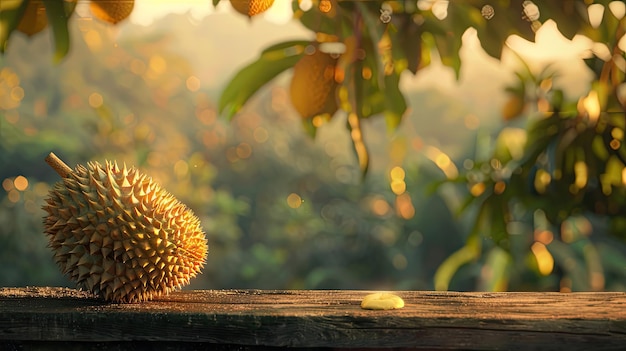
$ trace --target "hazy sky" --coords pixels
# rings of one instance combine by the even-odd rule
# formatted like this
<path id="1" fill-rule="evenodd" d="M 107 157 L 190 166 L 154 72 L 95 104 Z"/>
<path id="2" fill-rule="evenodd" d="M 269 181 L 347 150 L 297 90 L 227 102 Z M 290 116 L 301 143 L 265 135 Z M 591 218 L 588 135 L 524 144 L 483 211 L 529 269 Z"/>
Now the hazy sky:
<path id="1" fill-rule="evenodd" d="M 589 55 L 593 44 L 588 38 L 577 36 L 570 40 L 560 35 L 554 22 L 547 20 L 537 32 L 535 43 L 514 36 L 509 38 L 501 60 L 497 60 L 487 55 L 481 47 L 474 29 L 468 29 L 463 37 L 463 45 L 460 53 L 462 61 L 460 80 L 456 79 L 453 71 L 434 60 L 431 64 L 414 75 L 407 71 L 401 78 L 400 85 L 404 94 L 418 96 L 435 96 L 427 94 L 434 93 L 449 101 L 450 110 L 422 121 L 420 117 L 427 111 L 424 106 L 412 106 L 407 113 L 421 123 L 433 122 L 442 130 L 432 130 L 433 137 L 439 135 L 452 125 L 458 125 L 461 114 L 469 113 L 479 117 L 481 126 L 500 124 L 501 110 L 508 98 L 503 89 L 515 82 L 515 72 L 520 66 L 519 58 L 512 50 L 524 58 L 536 74 L 550 63 L 557 67 L 558 75 L 553 81 L 553 87 L 564 89 L 568 98 L 575 100 L 587 94 L 592 74 L 581 58 Z M 129 22 L 148 26 L 169 13 L 174 12 L 187 15 L 191 23 L 198 24 L 203 20 L 210 21 L 210 26 L 198 25 L 198 31 L 167 27 L 170 31 L 179 31 L 176 35 L 178 39 L 171 44 L 191 62 L 204 87 L 219 91 L 235 72 L 256 58 L 260 50 L 279 41 L 303 38 L 313 38 L 312 34 L 296 21 L 292 21 L 291 0 L 276 0 L 269 11 L 250 20 L 242 15 L 234 13 L 228 0 L 223 0 L 215 10 L 209 0 L 136 0 L 136 8 Z M 197 46 L 198 35 L 204 38 L 202 46 Z M 134 34 L 136 29 L 130 26 L 125 34 Z M 206 33 L 207 28 L 229 28 L 219 32 L 213 29 Z M 436 145 L 436 140 L 428 140 Z"/>
<path id="2" fill-rule="evenodd" d="M 548 64 L 556 62 L 560 69 L 560 77 L 554 81 L 557 87 L 566 87 L 570 96 L 578 96 L 584 94 L 587 87 L 585 83 L 590 79 L 591 75 L 581 58 L 587 55 L 592 47 L 590 39 L 578 36 L 569 41 L 559 33 L 554 22 L 547 20 L 537 33 L 535 44 L 515 36 L 508 39 L 507 44 L 529 62 L 531 67 L 539 71 Z M 452 72 L 441 65 L 434 64 L 415 77 L 408 76 L 402 80 L 403 88 L 410 89 L 423 85 L 423 81 L 427 80 L 431 86 L 447 91 L 458 89 L 466 90 L 477 81 L 481 81 L 481 91 L 484 95 L 485 89 L 496 92 L 513 77 L 510 73 L 519 65 L 519 59 L 509 50 L 505 50 L 500 64 L 489 56 L 481 49 L 474 30 L 470 29 L 464 36 L 464 46 L 461 52 L 463 63 L 468 69 L 464 69 L 460 82 L 456 81 Z M 209 15 L 216 13 L 233 13 L 228 0 L 222 0 L 216 9 L 209 0 L 137 0 L 130 21 L 135 24 L 148 25 L 169 13 L 188 13 L 190 20 L 198 21 Z M 287 37 L 293 38 L 294 30 L 288 23 L 292 20 L 291 0 L 276 0 L 271 8 L 265 13 L 252 19 L 249 23 L 242 23 L 254 31 L 255 22 L 267 21 L 287 26 L 282 33 Z M 470 101 L 472 92 L 476 93 L 476 89 L 469 89 Z M 273 37 L 270 42 L 276 42 Z M 251 50 L 251 56 L 256 52 Z"/>

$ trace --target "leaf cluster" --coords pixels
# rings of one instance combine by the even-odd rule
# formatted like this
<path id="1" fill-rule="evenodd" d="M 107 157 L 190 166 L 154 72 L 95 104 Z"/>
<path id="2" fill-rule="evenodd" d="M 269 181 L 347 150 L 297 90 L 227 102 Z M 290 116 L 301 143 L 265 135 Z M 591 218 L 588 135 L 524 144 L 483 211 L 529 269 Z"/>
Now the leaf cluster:
<path id="1" fill-rule="evenodd" d="M 479 209 L 465 246 L 444 261 L 435 279 L 436 288 L 446 289 L 456 272 L 462 267 L 496 251 L 505 253 L 506 258 L 500 264 L 511 270 L 514 265 L 513 254 L 519 233 L 531 239 L 523 245 L 545 244 L 554 257 L 555 271 L 570 279 L 574 274 L 567 262 L 572 262 L 573 252 L 584 246 L 589 253 L 598 251 L 598 241 L 610 240 L 597 233 L 595 239 L 589 238 L 590 230 L 572 238 L 568 223 L 582 223 L 591 219 L 600 227 L 599 222 L 606 221 L 609 225 L 608 233 L 624 241 L 624 217 L 626 213 L 626 149 L 623 144 L 626 125 L 626 100 L 621 92 L 626 74 L 622 63 L 626 54 L 618 42 L 624 36 L 625 20 L 608 11 L 595 29 L 586 33 L 596 41 L 596 46 L 606 47 L 614 56 L 601 55 L 598 49 L 585 61 L 595 76 L 586 95 L 567 100 L 562 91 L 553 87 L 554 72 L 550 66 L 536 75 L 525 65 L 517 75 L 518 81 L 507 89 L 510 99 L 502 112 L 502 117 L 509 125 L 502 129 L 493 140 L 493 147 L 488 158 L 472 160 L 464 173 L 455 181 L 466 185 L 469 193 L 461 211 L 471 207 Z M 595 254 L 590 256 L 581 255 L 588 266 L 599 265 L 601 255 Z M 540 236 L 545 230 L 556 233 L 554 239 L 544 240 Z M 511 273 L 502 273 L 497 279 L 508 281 Z M 525 123 L 525 128 L 514 127 L 522 118 Z M 519 223 L 526 224 L 526 230 L 520 232 Z M 577 280 L 589 281 L 592 271 L 589 275 Z M 590 285 L 582 284 L 588 289 L 598 289 Z M 594 273 L 603 274 L 601 267 Z M 531 261 L 540 260 L 535 254 Z M 545 225 L 538 218 L 545 218 Z"/>

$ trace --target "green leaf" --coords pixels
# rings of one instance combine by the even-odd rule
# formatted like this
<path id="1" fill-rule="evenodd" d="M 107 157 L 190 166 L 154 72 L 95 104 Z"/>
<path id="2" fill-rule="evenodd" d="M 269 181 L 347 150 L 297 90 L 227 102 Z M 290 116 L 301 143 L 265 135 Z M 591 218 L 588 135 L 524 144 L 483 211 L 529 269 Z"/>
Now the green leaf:
<path id="1" fill-rule="evenodd" d="M 448 7 L 448 14 L 446 18 L 442 20 L 436 19 L 432 13 L 424 20 L 428 23 L 428 28 L 432 28 L 431 32 L 434 36 L 436 46 L 443 64 L 454 69 L 457 80 L 459 77 L 461 62 L 459 53 L 462 43 L 462 34 L 471 26 L 476 26 L 475 14 L 478 10 L 471 6 L 455 1 L 450 1 Z"/>
<path id="2" fill-rule="evenodd" d="M 485 200 L 485 199 L 488 195 L 488 193 L 484 192 L 482 194 L 477 197 L 474 197 L 476 196 L 470 194 L 466 196 L 466 197 L 460 204 L 454 213 L 457 217 L 462 215 L 470 206 L 477 202 L 479 203 Z M 451 181 L 447 180 L 447 179 L 442 181 L 442 183 L 447 183 Z M 465 183 L 468 180 L 464 180 Z"/>
<path id="3" fill-rule="evenodd" d="M 541 18 L 546 19 L 553 19 L 557 24 L 558 29 L 566 38 L 571 39 L 583 29 L 592 27 L 588 24 L 588 16 L 585 5 L 581 4 L 577 4 L 573 1 L 543 1 L 540 8 L 541 14 Z M 578 5 L 583 5 L 582 8 L 586 11 L 581 11 Z"/>
<path id="4" fill-rule="evenodd" d="M 237 113 L 250 97 L 266 84 L 285 70 L 294 66 L 302 56 L 304 49 L 310 42 L 308 41 L 299 40 L 285 42 L 274 45 L 264 50 L 260 55 L 259 59 L 240 70 L 230 81 L 220 97 L 219 104 L 219 113 L 225 112 L 227 118 L 230 119 Z"/>
<path id="5" fill-rule="evenodd" d="M 449 37 L 435 36 L 435 40 L 437 49 L 439 53 L 442 63 L 446 66 L 450 67 L 454 70 L 456 79 L 460 78 L 459 77 L 461 64 L 459 53 L 461 46 L 461 41 L 460 37 L 452 36 L 454 37 Z"/>
<path id="6" fill-rule="evenodd" d="M 388 131 L 395 131 L 400 124 L 403 116 L 407 108 L 406 100 L 399 87 L 399 74 L 393 74 L 385 77 L 385 87 L 384 92 L 386 108 L 384 113 Z"/>
<path id="7" fill-rule="evenodd" d="M 506 291 L 510 275 L 510 271 L 512 264 L 512 258 L 510 253 L 503 249 L 496 246 L 490 250 L 486 257 L 485 266 L 489 268 L 490 273 L 485 280 L 481 282 L 480 291 Z"/>
<path id="8" fill-rule="evenodd" d="M 212 0 L 212 3 L 215 8 L 220 2 L 220 0 Z"/>
<path id="9" fill-rule="evenodd" d="M 379 74 L 381 67 L 379 58 L 376 52 L 377 49 L 369 36 L 362 37 L 361 48 L 367 53 L 363 61 L 356 61 L 354 64 L 354 81 L 355 85 L 354 89 L 357 95 L 357 101 L 359 116 L 365 118 L 384 112 L 386 106 L 384 92 L 379 86 L 383 79 L 379 80 Z M 367 80 L 363 76 L 364 70 L 370 72 Z"/>
<path id="10" fill-rule="evenodd" d="M 398 127 L 407 108 L 406 100 L 399 87 L 399 75 L 395 73 L 382 77 L 382 87 L 379 83 L 377 76 L 378 65 L 374 62 L 372 55 L 368 55 L 364 62 L 358 61 L 353 64 L 354 72 L 354 92 L 356 99 L 356 107 L 360 118 L 366 118 L 383 112 L 387 123 L 388 131 L 393 131 Z M 371 78 L 367 79 L 363 78 L 362 72 L 364 68 L 371 71 Z M 364 49 L 368 52 L 369 47 L 364 45 Z M 352 93 L 352 88 L 348 90 Z"/>
<path id="11" fill-rule="evenodd" d="M 381 26 L 378 25 L 377 19 L 370 15 L 365 5 L 361 2 L 355 2 L 356 7 L 361 12 L 366 29 L 363 33 L 364 35 L 362 44 L 367 53 L 366 60 L 369 56 L 376 66 L 372 66 L 373 72 L 377 72 L 377 75 L 373 76 L 374 78 L 379 80 L 378 85 L 380 86 L 384 86 L 384 72 L 385 72 L 382 55 L 379 52 L 379 45 L 383 40 L 385 33 Z"/>
<path id="12" fill-rule="evenodd" d="M 485 230 L 489 230 L 493 218 L 491 210 L 486 204 L 489 200 L 490 195 L 483 195 L 486 197 L 476 216 L 476 220 L 469 235 L 464 246 L 446 258 L 440 266 L 436 270 L 434 280 L 435 286 L 435 290 L 448 290 L 452 279 L 461 266 L 476 260 L 480 257 L 482 249 L 481 240 L 482 236 L 480 234 Z"/>
<path id="13" fill-rule="evenodd" d="M 484 202 L 483 206 L 490 206 L 491 220 L 488 227 L 488 238 L 496 244 L 505 249 L 509 249 L 508 233 L 507 228 L 507 219 L 509 215 L 507 198 L 504 194 L 498 195 L 493 194 Z"/>
<path id="14" fill-rule="evenodd" d="M 64 6 L 66 15 L 69 17 L 72 15 L 78 2 L 78 0 L 64 0 Z"/>
<path id="15" fill-rule="evenodd" d="M 437 269 L 434 276 L 434 284 L 435 290 L 448 290 L 450 282 L 460 267 L 472 261 L 476 260 L 480 256 L 481 250 L 480 237 L 473 233 L 468 239 L 464 246 L 449 256 L 444 261 Z"/>
<path id="16" fill-rule="evenodd" d="M 354 113 L 350 113 L 348 117 L 347 125 L 350 132 L 352 142 L 353 150 L 358 161 L 361 172 L 362 178 L 365 178 L 369 170 L 370 160 L 370 156 L 367 147 L 364 142 L 363 138 L 363 134 L 361 126 L 361 119 Z"/>
<path id="17" fill-rule="evenodd" d="M 397 34 L 392 36 L 392 41 L 394 38 L 394 47 L 398 47 L 403 53 L 406 60 L 407 68 L 410 71 L 414 74 L 416 74 L 419 68 L 426 66 L 422 60 L 422 46 L 421 31 L 420 26 L 408 15 L 400 14 L 396 16 L 402 16 L 401 19 L 400 29 L 398 30 Z"/>
<path id="18" fill-rule="evenodd" d="M 626 267 L 626 258 L 620 250 L 616 247 L 610 244 L 602 243 L 597 244 L 597 249 L 599 253 L 602 260 L 602 265 L 608 273 L 612 273 L 617 274 L 622 277 L 621 281 L 623 281 L 623 278 L 626 273 L 623 268 Z"/>
<path id="19" fill-rule="evenodd" d="M 558 240 L 553 240 L 547 247 L 549 251 L 552 255 L 556 264 L 562 269 L 564 273 L 571 281 L 571 286 L 573 291 L 586 291 L 590 290 L 588 274 L 585 263 L 583 262 L 573 246 Z"/>
<path id="20" fill-rule="evenodd" d="M 604 140 L 602 135 L 596 135 L 593 139 L 591 146 L 591 149 L 596 157 L 600 160 L 605 161 L 609 158 L 609 152 L 610 148 L 607 148 L 607 146 Z"/>
<path id="21" fill-rule="evenodd" d="M 287 56 L 295 54 L 295 53 L 302 54 L 302 52 L 307 45 L 311 44 L 311 42 L 306 40 L 295 40 L 283 42 L 269 46 L 261 52 L 261 56 L 268 55 L 277 55 L 277 57 L 281 55 L 285 55 Z"/>
<path id="22" fill-rule="evenodd" d="M 5 53 L 7 46 L 9 37 L 12 32 L 17 26 L 27 7 L 29 1 L 19 0 L 2 0 L 0 3 L 0 53 Z"/>
<path id="23" fill-rule="evenodd" d="M 342 17 L 337 8 L 338 7 L 334 5 L 330 13 L 324 13 L 319 10 L 319 6 L 312 6 L 309 10 L 305 11 L 301 10 L 299 6 L 299 1 L 292 1 L 292 7 L 294 14 L 294 19 L 299 20 L 301 24 L 311 31 L 335 35 L 340 32 L 342 25 Z M 286 0 L 277 0 L 281 2 Z"/>
<path id="24" fill-rule="evenodd" d="M 316 135 L 317 129 L 313 123 L 313 119 L 311 118 L 304 118 L 306 119 L 302 119 L 302 123 L 305 133 L 314 139 Z"/>
<path id="25" fill-rule="evenodd" d="M 532 28 L 532 23 L 525 19 L 523 13 L 524 6 L 522 0 L 512 0 L 510 4 L 494 2 L 493 5 L 495 14 L 491 19 L 487 20 L 475 16 L 477 33 L 482 45 L 483 49 L 491 56 L 499 59 L 502 53 L 502 49 L 507 38 L 512 34 L 516 34 L 527 40 L 534 40 L 534 32 Z"/>
<path id="26" fill-rule="evenodd" d="M 44 3 L 48 20 L 53 32 L 55 51 L 53 58 L 54 63 L 59 63 L 67 54 L 69 52 L 70 42 L 68 27 L 68 20 L 73 12 L 73 8 L 71 8 L 72 11 L 68 13 L 66 8 L 65 1 L 61 0 L 52 0 L 43 2 Z"/>
<path id="27" fill-rule="evenodd" d="M 364 34 L 362 46 L 367 53 L 364 65 L 372 70 L 372 78 L 367 80 L 361 77 L 362 65 L 358 65 L 355 74 L 355 90 L 363 97 L 357 100 L 357 109 L 360 113 L 359 117 L 366 117 L 383 111 L 389 132 L 394 131 L 398 126 L 407 107 L 404 96 L 399 88 L 399 76 L 408 65 L 407 60 L 401 49 L 392 39 L 399 34 L 386 32 L 378 19 L 371 15 L 364 3 L 356 2 L 355 5 L 360 12 L 367 30 Z M 385 74 L 385 68 L 383 64 L 383 58 L 385 54 L 393 56 L 394 71 L 389 74 Z M 379 54 L 379 44 L 383 42 L 388 42 L 390 47 L 388 52 Z"/>

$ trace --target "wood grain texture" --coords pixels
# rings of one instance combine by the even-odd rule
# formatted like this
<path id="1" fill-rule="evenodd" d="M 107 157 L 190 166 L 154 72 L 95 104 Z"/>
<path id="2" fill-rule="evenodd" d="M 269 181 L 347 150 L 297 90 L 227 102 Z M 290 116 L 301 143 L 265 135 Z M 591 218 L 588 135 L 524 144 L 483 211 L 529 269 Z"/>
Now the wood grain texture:
<path id="1" fill-rule="evenodd" d="M 248 347 L 359 348 L 408 348 L 506 350 L 555 349 L 581 350 L 626 349 L 626 293 L 477 293 L 406 291 L 395 292 L 405 300 L 405 307 L 399 310 L 375 311 L 360 309 L 360 301 L 372 291 L 309 291 L 208 290 L 176 292 L 153 301 L 133 304 L 109 304 L 94 298 L 87 293 L 65 288 L 0 288 L 0 345 L 30 345 L 45 342 L 73 342 L 78 344 L 109 345 L 175 345 L 186 348 L 202 349 L 200 345 L 236 345 Z"/>

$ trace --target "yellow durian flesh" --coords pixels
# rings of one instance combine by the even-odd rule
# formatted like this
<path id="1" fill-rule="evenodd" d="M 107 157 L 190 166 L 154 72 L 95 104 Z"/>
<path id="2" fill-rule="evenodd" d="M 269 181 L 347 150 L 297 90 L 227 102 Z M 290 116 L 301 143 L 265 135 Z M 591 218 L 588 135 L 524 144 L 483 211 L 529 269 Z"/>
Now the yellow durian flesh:
<path id="1" fill-rule="evenodd" d="M 367 294 L 363 299 L 361 303 L 361 308 L 365 309 L 374 310 L 381 310 L 398 309 L 403 308 L 405 304 L 402 298 L 392 293 L 382 292 Z"/>
<path id="2" fill-rule="evenodd" d="M 45 232 L 49 239 L 49 246 L 54 250 L 54 258 L 64 273 L 77 282 L 78 286 L 93 292 L 108 301 L 119 302 L 140 302 L 164 294 L 189 283 L 203 268 L 208 250 L 207 241 L 198 219 L 193 212 L 148 177 L 134 168 L 120 168 L 117 164 L 108 162 L 103 166 L 95 161 L 85 167 L 80 165 L 58 182 L 50 192 L 44 209 L 48 214 L 44 219 Z"/>

